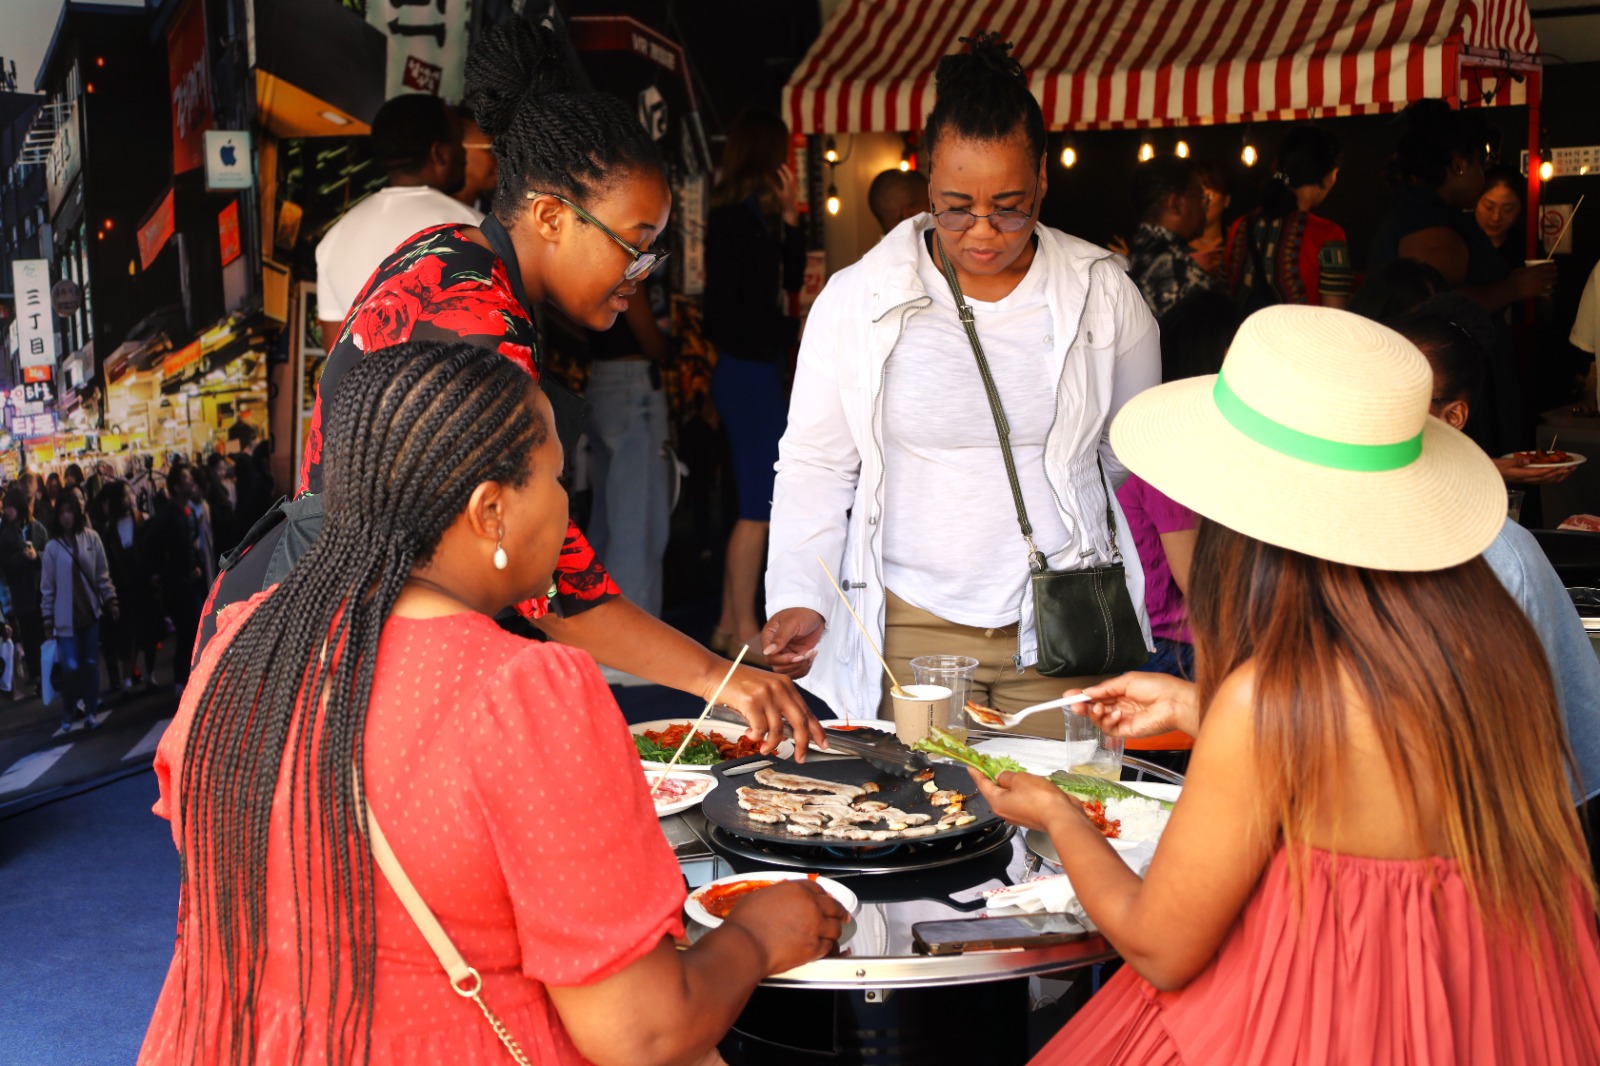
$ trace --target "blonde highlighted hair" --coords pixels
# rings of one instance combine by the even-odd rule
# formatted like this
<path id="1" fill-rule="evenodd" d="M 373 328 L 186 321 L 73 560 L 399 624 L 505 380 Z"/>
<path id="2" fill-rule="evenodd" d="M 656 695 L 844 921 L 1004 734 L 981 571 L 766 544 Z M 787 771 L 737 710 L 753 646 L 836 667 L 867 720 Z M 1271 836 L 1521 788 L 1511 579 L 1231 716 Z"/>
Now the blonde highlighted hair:
<path id="1" fill-rule="evenodd" d="M 1346 732 L 1345 704 L 1353 698 L 1366 708 L 1401 795 L 1397 816 L 1418 827 L 1419 854 L 1427 854 L 1419 813 L 1419 795 L 1436 801 L 1443 835 L 1477 906 L 1491 928 L 1512 934 L 1537 957 L 1542 926 L 1569 962 L 1574 959 L 1573 886 L 1580 885 L 1592 920 L 1596 899 L 1590 861 L 1567 782 L 1577 777 L 1543 648 L 1525 616 L 1481 557 L 1447 570 L 1417 573 L 1370 570 L 1322 560 L 1270 545 L 1201 519 L 1188 606 L 1196 645 L 1200 704 L 1206 707 L 1224 679 L 1248 661 L 1254 666 L 1254 740 L 1268 800 L 1291 858 L 1309 841 L 1322 796 L 1335 795 Z"/>

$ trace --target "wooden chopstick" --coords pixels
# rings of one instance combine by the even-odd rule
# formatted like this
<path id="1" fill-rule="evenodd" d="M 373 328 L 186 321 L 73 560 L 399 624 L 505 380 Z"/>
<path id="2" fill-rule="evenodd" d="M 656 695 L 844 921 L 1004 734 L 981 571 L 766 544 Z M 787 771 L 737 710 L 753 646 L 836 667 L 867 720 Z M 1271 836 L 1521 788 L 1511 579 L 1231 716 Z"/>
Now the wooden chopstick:
<path id="1" fill-rule="evenodd" d="M 749 649 L 749 644 L 742 647 L 732 662 L 728 671 L 711 696 L 700 715 L 684 737 L 665 769 L 660 771 L 649 792 L 652 799 L 687 747 L 692 741 L 698 728 L 708 715 Z"/>
<path id="2" fill-rule="evenodd" d="M 1554 242 L 1546 247 L 1547 257 L 1553 257 L 1557 248 L 1564 237 L 1584 199 L 1584 195 L 1580 195 L 1579 199 L 1574 206 L 1573 210 L 1567 217 Z"/>
<path id="3" fill-rule="evenodd" d="M 890 681 L 892 693 L 903 697 L 907 695 L 894 676 L 881 652 L 878 648 L 840 586 L 823 558 L 819 554 L 817 558 L 839 596 L 859 628 L 866 641 L 878 659 Z"/>

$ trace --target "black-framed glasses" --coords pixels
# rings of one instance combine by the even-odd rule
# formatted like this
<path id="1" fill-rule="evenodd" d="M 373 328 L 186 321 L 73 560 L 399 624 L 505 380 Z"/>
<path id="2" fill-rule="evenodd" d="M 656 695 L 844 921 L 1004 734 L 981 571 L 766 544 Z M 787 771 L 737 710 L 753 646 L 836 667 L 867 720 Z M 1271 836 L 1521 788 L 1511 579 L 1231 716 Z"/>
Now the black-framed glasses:
<path id="1" fill-rule="evenodd" d="M 551 192 L 527 191 L 524 197 L 530 200 L 547 194 L 571 209 L 582 219 L 598 228 L 630 254 L 632 261 L 623 274 L 624 280 L 632 281 L 641 280 L 655 270 L 669 256 L 669 252 L 650 252 L 641 250 L 628 242 L 585 210 L 564 196 Z"/>
<path id="2" fill-rule="evenodd" d="M 987 214 L 976 214 L 964 208 L 948 208 L 943 211 L 930 211 L 939 226 L 943 229 L 955 232 L 963 232 L 972 228 L 980 219 L 985 220 L 998 232 L 1007 233 L 1017 232 L 1028 224 L 1038 206 L 1038 186 L 1036 182 L 1034 203 L 1025 211 L 1019 208 L 997 210 Z"/>

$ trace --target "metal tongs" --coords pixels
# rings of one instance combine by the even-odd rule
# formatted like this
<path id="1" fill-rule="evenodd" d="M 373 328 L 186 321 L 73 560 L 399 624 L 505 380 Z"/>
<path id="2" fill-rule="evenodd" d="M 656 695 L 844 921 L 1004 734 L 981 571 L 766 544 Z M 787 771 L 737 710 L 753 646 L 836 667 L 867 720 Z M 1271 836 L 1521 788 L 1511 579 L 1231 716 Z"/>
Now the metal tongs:
<path id="1" fill-rule="evenodd" d="M 860 758 L 876 768 L 892 775 L 909 778 L 931 767 L 933 763 L 925 753 L 913 751 L 892 734 L 869 729 L 843 730 L 822 725 L 831 750 L 846 753 Z M 733 709 L 724 705 L 716 705 L 710 710 L 709 719 L 748 728 L 746 720 Z M 786 720 L 783 725 L 783 736 L 793 739 L 792 730 Z"/>

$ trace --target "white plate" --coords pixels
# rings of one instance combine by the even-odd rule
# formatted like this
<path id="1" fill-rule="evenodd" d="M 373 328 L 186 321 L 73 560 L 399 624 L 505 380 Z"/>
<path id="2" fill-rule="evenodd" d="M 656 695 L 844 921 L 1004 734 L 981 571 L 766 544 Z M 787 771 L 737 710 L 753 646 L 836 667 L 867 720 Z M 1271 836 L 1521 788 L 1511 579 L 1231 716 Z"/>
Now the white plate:
<path id="1" fill-rule="evenodd" d="M 1586 456 L 1568 451 L 1567 454 L 1571 457 L 1569 461 L 1560 463 L 1533 463 L 1525 464 L 1528 469 L 1551 470 L 1575 467 L 1587 461 Z M 1503 459 L 1514 459 L 1518 457 L 1518 453 L 1514 452 L 1502 456 Z"/>
<path id="2" fill-rule="evenodd" d="M 714 928 L 722 924 L 722 919 L 712 916 L 700 902 L 700 897 L 710 888 L 748 880 L 772 881 L 805 879 L 813 875 L 800 871 L 760 871 L 721 878 L 702 886 L 689 895 L 685 903 L 685 912 L 694 921 L 708 928 Z M 816 883 L 842 905 L 852 917 L 858 912 L 860 905 L 857 896 L 839 881 L 823 876 L 816 876 Z"/>
<path id="3" fill-rule="evenodd" d="M 737 726 L 719 722 L 708 721 L 700 724 L 696 729 L 703 734 L 716 734 L 731 742 L 737 742 L 745 733 Z M 631 734 L 637 736 L 649 731 L 662 731 L 674 725 L 691 725 L 697 720 L 693 718 L 676 718 L 672 719 L 649 721 L 628 726 Z M 717 764 L 687 764 L 680 762 L 672 769 L 709 773 Z M 793 751 L 793 741 L 786 738 L 773 753 L 777 757 L 788 757 Z M 641 765 L 647 769 L 661 770 L 666 768 L 667 763 L 641 759 Z"/>
<path id="4" fill-rule="evenodd" d="M 716 778 L 707 774 L 675 769 L 666 773 L 666 781 L 682 780 L 705 785 L 697 794 L 668 803 L 656 803 L 656 811 L 658 817 L 664 817 L 682 812 L 700 804 L 711 790 L 717 786 Z M 662 775 L 660 770 L 645 772 L 646 787 L 653 787 L 656 781 Z"/>

